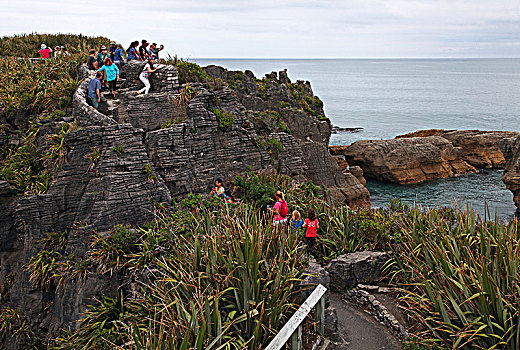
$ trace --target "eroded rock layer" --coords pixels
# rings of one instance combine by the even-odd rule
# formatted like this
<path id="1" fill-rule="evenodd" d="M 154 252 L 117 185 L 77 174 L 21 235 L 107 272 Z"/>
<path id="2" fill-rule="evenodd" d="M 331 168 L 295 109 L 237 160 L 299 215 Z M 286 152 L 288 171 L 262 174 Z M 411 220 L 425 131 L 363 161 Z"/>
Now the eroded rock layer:
<path id="1" fill-rule="evenodd" d="M 513 199 L 517 208 L 520 208 L 520 135 L 515 137 L 507 138 L 503 140 L 500 144 L 501 149 L 505 157 L 506 161 L 506 165 L 502 179 L 507 188 L 513 193 Z"/>
<path id="2" fill-rule="evenodd" d="M 498 143 L 505 138 L 513 137 L 519 134 L 515 132 L 501 131 L 460 130 L 451 130 L 433 129 L 431 130 L 424 130 L 408 134 L 398 136 L 395 138 L 408 138 L 422 136 L 439 136 L 444 138 L 451 142 L 456 147 L 460 147 L 462 159 L 473 166 L 479 168 L 501 168 L 505 167 L 506 161 Z"/>
<path id="3" fill-rule="evenodd" d="M 402 184 L 417 183 L 433 179 L 449 177 L 460 174 L 475 172 L 475 168 L 461 159 L 460 149 L 456 148 L 447 140 L 438 136 L 415 138 L 406 138 L 390 140 L 373 140 L 359 141 L 339 151 L 332 151 L 344 156 L 350 166 L 358 165 L 363 169 L 364 176 L 378 180 Z"/>
<path id="4" fill-rule="evenodd" d="M 341 167 L 346 169 L 346 165 L 361 167 L 365 176 L 381 181 L 403 184 L 419 183 L 427 180 L 443 178 L 475 172 L 480 168 L 503 168 L 506 164 L 506 159 L 500 147 L 502 141 L 519 135 L 515 132 L 467 130 L 453 130 L 429 129 L 398 136 L 391 140 L 369 140 L 356 142 L 349 146 L 331 146 L 330 150 Z"/>

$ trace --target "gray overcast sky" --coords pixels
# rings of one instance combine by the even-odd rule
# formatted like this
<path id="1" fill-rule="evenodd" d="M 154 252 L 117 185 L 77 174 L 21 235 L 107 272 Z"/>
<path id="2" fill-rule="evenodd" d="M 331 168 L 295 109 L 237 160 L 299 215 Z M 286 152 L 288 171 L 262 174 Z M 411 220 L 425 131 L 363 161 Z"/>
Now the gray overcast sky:
<path id="1" fill-rule="evenodd" d="M 2 14 L 0 33 L 4 35 L 25 32 L 68 32 L 92 35 L 101 34 L 121 42 L 126 48 L 131 40 L 145 38 L 165 45 L 170 53 L 176 53 L 182 57 L 251 57 L 255 58 L 364 57 L 520 57 L 520 0 L 350 0 L 346 1 L 326 0 L 240 0 L 200 1 L 156 0 L 81 1 L 69 0 L 0 0 Z"/>

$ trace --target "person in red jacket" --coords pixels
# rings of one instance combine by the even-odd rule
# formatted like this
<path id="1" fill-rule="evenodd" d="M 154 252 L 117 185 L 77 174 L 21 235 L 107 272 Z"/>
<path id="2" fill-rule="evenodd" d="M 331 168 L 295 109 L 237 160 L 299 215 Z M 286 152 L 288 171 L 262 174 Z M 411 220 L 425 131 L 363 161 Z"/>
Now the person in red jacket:
<path id="1" fill-rule="evenodd" d="M 308 214 L 308 218 L 306 218 L 303 225 L 306 229 L 305 238 L 308 253 L 311 254 L 313 248 L 316 240 L 317 235 L 317 231 L 319 228 L 319 222 L 316 216 L 314 209 L 309 209 Z"/>
<path id="2" fill-rule="evenodd" d="M 38 51 L 42 59 L 48 59 L 50 57 L 50 53 L 53 51 L 44 44 L 41 44 L 41 49 Z"/>

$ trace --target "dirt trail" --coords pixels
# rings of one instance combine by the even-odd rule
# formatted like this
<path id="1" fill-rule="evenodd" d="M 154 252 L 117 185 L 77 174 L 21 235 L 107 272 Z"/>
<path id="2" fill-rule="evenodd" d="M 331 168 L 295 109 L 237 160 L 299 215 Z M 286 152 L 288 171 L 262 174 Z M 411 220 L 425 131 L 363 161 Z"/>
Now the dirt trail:
<path id="1" fill-rule="evenodd" d="M 332 306 L 336 308 L 338 317 L 338 331 L 343 340 L 334 345 L 329 346 L 329 349 L 338 350 L 400 350 L 400 343 L 388 330 L 369 315 L 344 300 L 340 294 L 330 293 L 330 302 Z"/>

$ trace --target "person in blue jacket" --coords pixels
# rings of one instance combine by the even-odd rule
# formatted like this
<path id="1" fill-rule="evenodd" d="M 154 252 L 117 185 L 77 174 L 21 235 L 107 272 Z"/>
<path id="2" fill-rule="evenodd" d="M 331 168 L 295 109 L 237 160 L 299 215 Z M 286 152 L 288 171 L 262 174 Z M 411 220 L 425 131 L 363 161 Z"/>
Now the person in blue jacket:
<path id="1" fill-rule="evenodd" d="M 116 49 L 114 53 L 114 58 L 113 63 L 121 70 L 122 65 L 124 64 L 124 52 L 121 44 L 117 44 L 117 45 Z"/>

